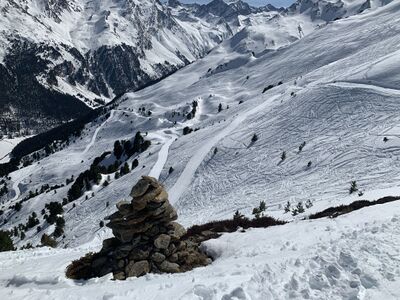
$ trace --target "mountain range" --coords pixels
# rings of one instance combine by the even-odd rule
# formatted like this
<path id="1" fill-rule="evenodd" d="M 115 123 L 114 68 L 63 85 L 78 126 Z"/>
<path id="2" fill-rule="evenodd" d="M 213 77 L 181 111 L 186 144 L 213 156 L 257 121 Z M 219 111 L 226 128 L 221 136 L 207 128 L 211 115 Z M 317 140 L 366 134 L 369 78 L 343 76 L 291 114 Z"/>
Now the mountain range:
<path id="1" fill-rule="evenodd" d="M 186 5 L 174 0 L 164 4 L 157 1 L 112 0 L 90 1 L 40 0 L 5 0 L 0 5 L 1 20 L 0 25 L 0 135 L 27 135 L 41 132 L 86 114 L 94 108 L 102 106 L 126 91 L 139 89 L 154 81 L 166 76 L 206 55 L 209 51 L 226 39 L 242 34 L 253 23 L 277 22 L 285 28 L 287 20 L 302 16 L 309 27 L 356 13 L 370 7 L 385 4 L 389 1 L 323 1 L 301 0 L 286 9 L 278 9 L 270 5 L 255 8 L 240 0 L 228 2 L 216 0 L 204 5 Z M 284 39 L 296 40 L 298 35 L 278 30 L 275 34 L 284 35 Z M 270 48 L 271 44 L 260 45 L 264 50 Z M 294 24 L 290 30 L 295 32 L 298 26 Z"/>

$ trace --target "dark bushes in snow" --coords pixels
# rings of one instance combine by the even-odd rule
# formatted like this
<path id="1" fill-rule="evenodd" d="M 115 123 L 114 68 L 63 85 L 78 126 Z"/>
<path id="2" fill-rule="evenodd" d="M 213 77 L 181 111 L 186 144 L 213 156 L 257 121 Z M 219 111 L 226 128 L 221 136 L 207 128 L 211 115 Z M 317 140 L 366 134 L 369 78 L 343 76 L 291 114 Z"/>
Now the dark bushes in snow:
<path id="1" fill-rule="evenodd" d="M 398 200 L 400 200 L 400 197 L 388 196 L 373 201 L 363 200 L 355 201 L 347 205 L 342 205 L 335 207 L 331 207 L 324 210 L 320 212 L 313 214 L 309 216 L 309 219 L 316 219 L 326 217 L 334 218 L 343 214 L 346 214 L 359 209 L 370 206 L 375 205 L 382 204 Z"/>
<path id="2" fill-rule="evenodd" d="M 210 222 L 200 225 L 194 225 L 188 229 L 185 238 L 189 238 L 195 235 L 198 235 L 205 231 L 210 231 L 214 233 L 233 232 L 237 230 L 240 227 L 244 229 L 251 228 L 263 228 L 278 225 L 282 225 L 287 223 L 284 221 L 278 220 L 268 216 L 261 217 L 250 220 L 246 218 L 237 218 L 225 220 L 215 221 Z"/>

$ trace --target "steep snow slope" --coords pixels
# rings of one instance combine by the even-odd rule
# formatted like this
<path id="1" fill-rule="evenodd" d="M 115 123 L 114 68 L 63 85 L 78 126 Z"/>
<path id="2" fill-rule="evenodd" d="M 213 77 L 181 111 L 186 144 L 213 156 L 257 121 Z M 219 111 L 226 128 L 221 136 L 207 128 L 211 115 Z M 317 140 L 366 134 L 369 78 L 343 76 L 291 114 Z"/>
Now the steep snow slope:
<path id="1" fill-rule="evenodd" d="M 398 78 L 399 28 L 397 24 L 399 3 L 395 3 L 381 9 L 327 25 L 289 46 L 256 57 L 232 51 L 229 43 L 224 43 L 207 56 L 160 82 L 141 91 L 123 96 L 107 116 L 102 117 L 87 126 L 82 136 L 67 147 L 34 164 L 12 173 L 8 186 L 15 188 L 3 199 L 5 214 L 1 217 L 9 222 L 3 228 L 10 228 L 26 221 L 29 214 L 41 211 L 47 202 L 65 198 L 70 186 L 37 196 L 24 203 L 20 213 L 7 208 L 44 184 L 57 185 L 89 168 L 95 157 L 112 149 L 115 140 L 132 138 L 136 131 L 146 132 L 153 143 L 149 150 L 139 155 L 139 168 L 117 180 L 112 179 L 108 187 L 94 186 L 94 198 L 91 191 L 74 202 L 65 206 L 66 236 L 61 243 L 70 246 L 80 245 L 93 239 L 94 232 L 103 235 L 103 230 L 98 230 L 98 222 L 113 211 L 113 204 L 127 196 L 132 185 L 141 175 L 150 173 L 162 180 L 171 193 L 171 199 L 179 210 L 182 222 L 186 225 L 229 216 L 238 208 L 248 215 L 261 199 L 267 202 L 269 213 L 284 218 L 282 205 L 288 202 L 313 200 L 319 208 L 345 201 L 356 200 L 357 196 L 347 197 L 350 181 L 357 180 L 360 189 L 365 191 L 397 185 L 398 122 Z M 42 231 L 29 230 L 24 241 L 17 241 L 20 246 L 27 242 L 38 243 L 43 232 L 52 233 L 52 228 L 42 224 Z M 197 116 L 189 120 L 182 116 L 189 111 L 192 100 L 198 100 Z M 182 129 L 186 126 L 200 129 L 182 137 Z M 137 111 L 142 107 L 152 111 L 150 118 Z M 284 82 L 262 94 L 264 86 Z M 251 137 L 255 132 L 259 138 L 257 142 L 251 143 Z M 297 149 L 304 140 L 306 145 L 300 154 Z M 282 151 L 286 151 L 287 160 L 280 162 Z M 217 68 L 226 64 L 232 67 L 224 69 Z M 217 113 L 219 102 L 224 110 Z M 168 174 L 168 169 L 172 166 L 175 172 Z M 389 137 L 387 142 L 382 141 L 384 136 Z"/>
<path id="2" fill-rule="evenodd" d="M 180 274 L 147 275 L 140 278 L 129 278 L 125 281 L 111 281 L 111 275 L 85 282 L 68 280 L 64 276 L 64 270 L 69 263 L 88 251 L 97 251 L 99 246 L 92 244 L 73 249 L 52 249 L 46 248 L 0 253 L 0 282 L 1 286 L 0 295 L 3 299 L 178 299 L 301 299 L 381 299 L 394 300 L 400 298 L 400 256 L 399 252 L 400 238 L 400 206 L 398 202 L 366 208 L 334 219 L 325 219 L 310 221 L 297 221 L 291 224 L 263 229 L 253 229 L 224 235 L 218 239 L 207 241 L 204 246 L 215 259 L 211 265 Z"/>

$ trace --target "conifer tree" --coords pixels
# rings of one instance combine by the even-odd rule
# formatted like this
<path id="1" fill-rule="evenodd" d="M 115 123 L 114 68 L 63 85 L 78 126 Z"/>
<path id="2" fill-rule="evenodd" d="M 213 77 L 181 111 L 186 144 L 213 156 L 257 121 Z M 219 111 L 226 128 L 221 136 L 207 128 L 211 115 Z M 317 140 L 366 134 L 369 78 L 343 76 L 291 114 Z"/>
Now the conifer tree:
<path id="1" fill-rule="evenodd" d="M 281 159 L 283 162 L 286 158 L 286 151 L 283 151 L 281 155 Z"/>
<path id="2" fill-rule="evenodd" d="M 351 184 L 349 191 L 349 194 L 351 194 L 357 191 L 358 191 L 358 189 L 356 181 L 352 181 Z"/>

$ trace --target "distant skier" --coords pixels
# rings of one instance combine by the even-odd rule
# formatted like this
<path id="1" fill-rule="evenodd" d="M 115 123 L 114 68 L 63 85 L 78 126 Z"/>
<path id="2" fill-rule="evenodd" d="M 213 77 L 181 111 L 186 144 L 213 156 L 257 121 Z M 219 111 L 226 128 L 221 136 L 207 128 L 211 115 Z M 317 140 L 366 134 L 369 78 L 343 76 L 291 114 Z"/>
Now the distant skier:
<path id="1" fill-rule="evenodd" d="M 300 38 L 304 37 L 304 33 L 300 24 L 298 26 L 299 38 Z"/>

